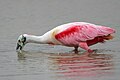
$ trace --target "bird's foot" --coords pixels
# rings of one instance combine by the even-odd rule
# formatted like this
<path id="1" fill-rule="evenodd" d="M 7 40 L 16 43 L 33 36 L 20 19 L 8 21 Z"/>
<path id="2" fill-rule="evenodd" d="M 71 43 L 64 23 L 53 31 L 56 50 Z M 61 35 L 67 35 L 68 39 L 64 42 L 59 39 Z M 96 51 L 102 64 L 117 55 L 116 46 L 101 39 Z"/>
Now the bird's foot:
<path id="1" fill-rule="evenodd" d="M 77 54 L 79 53 L 79 51 L 75 49 L 69 52 L 71 52 Z"/>
<path id="2" fill-rule="evenodd" d="M 77 50 L 73 50 L 75 54 L 78 54 L 80 52 Z"/>
<path id="3" fill-rule="evenodd" d="M 88 49 L 88 52 L 94 54 L 97 52 L 97 49 L 94 50 Z"/>

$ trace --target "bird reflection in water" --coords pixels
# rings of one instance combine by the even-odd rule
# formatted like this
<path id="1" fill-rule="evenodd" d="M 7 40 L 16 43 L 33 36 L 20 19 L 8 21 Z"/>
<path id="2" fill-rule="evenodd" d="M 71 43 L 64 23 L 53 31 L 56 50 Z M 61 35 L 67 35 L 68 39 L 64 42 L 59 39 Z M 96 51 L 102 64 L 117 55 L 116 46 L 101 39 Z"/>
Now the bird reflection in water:
<path id="1" fill-rule="evenodd" d="M 53 72 L 56 76 L 61 77 L 74 77 L 72 78 L 77 77 L 95 77 L 99 76 L 112 75 L 113 73 L 113 66 L 114 68 L 113 59 L 113 55 L 111 54 L 107 54 L 99 53 L 91 54 L 87 52 L 77 54 L 69 53 L 45 53 L 41 52 L 37 53 L 24 52 L 22 53 L 18 53 L 18 60 L 27 60 L 25 59 L 29 57 L 32 58 L 36 57 L 39 58 L 38 60 L 42 58 L 43 59 L 45 60 L 43 61 L 48 61 L 48 64 L 42 63 L 44 64 L 50 67 L 48 67 L 48 68 L 53 75 Z M 40 65 L 41 67 L 41 64 Z"/>
<path id="2" fill-rule="evenodd" d="M 110 54 L 90 54 L 87 52 L 86 52 L 82 54 L 61 54 L 54 56 L 56 55 L 51 56 L 51 58 L 54 62 L 54 66 L 55 64 L 57 68 L 55 69 L 58 69 L 58 72 L 55 73 L 60 74 L 59 76 L 64 77 L 87 77 L 89 76 L 93 77 L 98 76 L 102 76 L 107 74 L 111 75 L 109 74 L 112 74 L 113 65 L 113 61 L 112 60 L 113 56 Z"/>

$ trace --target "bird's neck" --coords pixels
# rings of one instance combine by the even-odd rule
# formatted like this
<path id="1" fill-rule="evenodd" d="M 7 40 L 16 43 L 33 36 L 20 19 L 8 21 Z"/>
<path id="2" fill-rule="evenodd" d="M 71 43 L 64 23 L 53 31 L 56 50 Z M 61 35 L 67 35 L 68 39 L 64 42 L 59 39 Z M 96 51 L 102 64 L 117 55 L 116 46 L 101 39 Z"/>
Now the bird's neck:
<path id="1" fill-rule="evenodd" d="M 46 44 L 47 43 L 44 38 L 45 37 L 41 36 L 29 35 L 25 34 L 26 40 L 27 38 L 26 42 L 29 43 L 33 43 Z"/>

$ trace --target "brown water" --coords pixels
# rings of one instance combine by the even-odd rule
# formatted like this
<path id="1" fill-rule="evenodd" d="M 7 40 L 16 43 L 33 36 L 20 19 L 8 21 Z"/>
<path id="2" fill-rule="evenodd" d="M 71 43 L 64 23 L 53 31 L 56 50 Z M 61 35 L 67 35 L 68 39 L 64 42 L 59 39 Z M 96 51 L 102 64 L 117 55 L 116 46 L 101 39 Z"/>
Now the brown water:
<path id="1" fill-rule="evenodd" d="M 120 26 L 120 20 L 119 16 L 120 12 L 120 1 L 118 0 L 108 0 L 104 1 L 100 0 L 99 1 L 93 0 L 64 0 L 66 1 L 58 0 L 60 1 L 55 0 L 49 1 L 51 0 L 42 0 L 44 1 L 36 0 L 4 0 L 0 0 L 0 80 L 119 80 L 120 68 L 120 29 L 119 24 Z M 17 53 L 15 50 L 16 44 L 17 39 L 19 35 L 25 33 L 37 35 L 42 35 L 42 34 L 58 25 L 69 22 L 73 22 L 71 21 L 83 21 L 109 26 L 116 29 L 117 33 L 116 31 L 115 37 L 113 40 L 109 41 L 104 44 L 97 44 L 93 46 L 90 47 L 93 49 L 97 49 L 97 50 L 96 54 L 90 54 L 81 49 L 78 50 L 80 50 L 79 54 L 75 54 L 72 52 L 73 48 L 66 47 L 62 46 L 51 46 L 47 45 L 31 44 L 27 44 L 24 49 L 25 50 L 21 53 Z"/>

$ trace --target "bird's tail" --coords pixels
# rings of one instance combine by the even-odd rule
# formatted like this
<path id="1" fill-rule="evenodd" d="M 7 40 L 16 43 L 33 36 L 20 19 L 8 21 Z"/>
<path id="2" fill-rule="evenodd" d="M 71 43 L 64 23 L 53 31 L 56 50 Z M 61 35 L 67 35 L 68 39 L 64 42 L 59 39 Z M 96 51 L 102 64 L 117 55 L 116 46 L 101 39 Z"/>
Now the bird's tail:
<path id="1" fill-rule="evenodd" d="M 110 40 L 114 38 L 115 37 L 111 34 L 110 34 L 106 36 L 104 36 L 105 41 L 106 40 Z"/>

